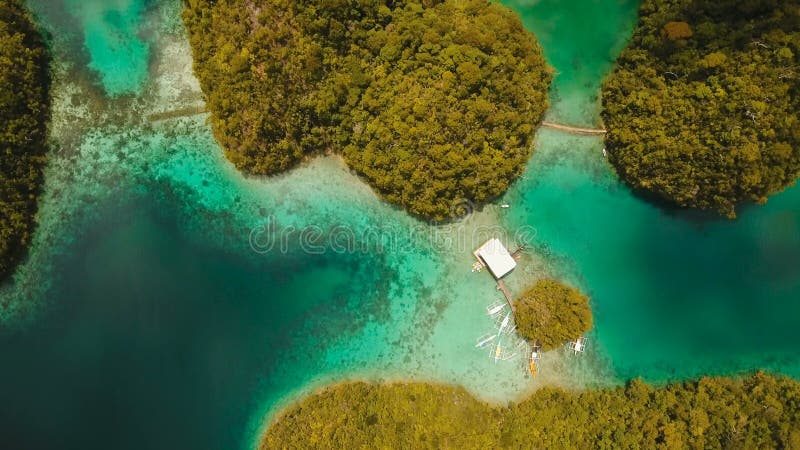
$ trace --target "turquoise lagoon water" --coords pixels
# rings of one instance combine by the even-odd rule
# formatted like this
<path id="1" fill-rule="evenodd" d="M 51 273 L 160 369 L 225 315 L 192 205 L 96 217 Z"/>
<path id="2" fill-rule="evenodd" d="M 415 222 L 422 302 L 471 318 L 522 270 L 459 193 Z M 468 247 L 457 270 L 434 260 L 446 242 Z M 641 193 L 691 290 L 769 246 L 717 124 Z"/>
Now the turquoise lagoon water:
<path id="1" fill-rule="evenodd" d="M 0 419 L 0 448 L 251 448 L 268 414 L 287 401 L 330 381 L 357 378 L 377 380 L 416 379 L 461 384 L 486 401 L 510 401 L 546 383 L 572 387 L 611 385 L 638 375 L 657 382 L 708 373 L 727 374 L 763 367 L 800 377 L 797 348 L 800 299 L 800 189 L 791 189 L 762 207 L 746 208 L 736 222 L 660 209 L 635 197 L 617 181 L 601 155 L 602 141 L 541 131 L 529 170 L 502 200 L 513 205 L 507 210 L 489 206 L 451 227 L 430 227 L 383 203 L 336 158 L 321 158 L 282 176 L 266 179 L 243 178 L 223 159 L 202 115 L 150 121 L 163 113 L 202 107 L 176 2 L 58 2 L 35 0 L 30 3 L 52 36 L 57 63 L 52 157 L 35 241 L 29 259 L 0 291 Z M 477 337 L 493 328 L 483 308 L 499 297 L 487 275 L 470 273 L 470 252 L 476 240 L 503 229 L 507 241 L 530 241 L 534 248 L 507 282 L 515 293 L 546 274 L 576 283 L 592 295 L 596 322 L 589 353 L 576 359 L 559 350 L 546 355 L 536 381 L 526 377 L 523 362 L 494 364 L 472 345 Z M 558 70 L 550 118 L 589 126 L 597 120 L 597 86 L 633 24 L 636 4 L 629 2 L 508 1 L 539 36 L 551 64 Z"/>
<path id="2" fill-rule="evenodd" d="M 80 23 L 83 36 L 83 42 L 90 58 L 89 67 L 99 75 L 103 87 L 110 96 L 139 93 L 148 77 L 148 66 L 150 50 L 147 42 L 138 38 L 145 31 L 146 23 L 142 21 L 142 14 L 146 7 L 146 2 L 134 0 L 67 0 L 64 5 L 67 13 Z"/>

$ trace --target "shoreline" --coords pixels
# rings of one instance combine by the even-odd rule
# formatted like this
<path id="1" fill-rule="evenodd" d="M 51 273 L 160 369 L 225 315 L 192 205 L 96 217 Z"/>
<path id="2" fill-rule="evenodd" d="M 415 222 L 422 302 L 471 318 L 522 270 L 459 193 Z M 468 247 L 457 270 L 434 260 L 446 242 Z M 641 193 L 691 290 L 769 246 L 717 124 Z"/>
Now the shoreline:
<path id="1" fill-rule="evenodd" d="M 707 377 L 655 386 L 636 379 L 614 388 L 579 392 L 558 388 L 551 389 L 540 396 L 535 392 L 518 401 L 503 405 L 492 405 L 476 397 L 462 387 L 448 384 L 386 380 L 377 383 L 356 379 L 329 384 L 287 403 L 267 421 L 250 448 L 261 449 L 271 441 L 301 445 L 335 437 L 339 445 L 396 442 L 424 442 L 465 438 L 463 431 L 483 422 L 488 428 L 483 430 L 484 435 L 467 436 L 464 443 L 489 438 L 495 442 L 506 439 L 506 434 L 515 434 L 525 441 L 534 435 L 541 440 L 563 443 L 565 438 L 578 448 L 581 442 L 619 443 L 617 433 L 626 433 L 635 442 L 652 442 L 650 425 L 660 417 L 659 426 L 696 426 L 696 412 L 712 419 L 690 438 L 702 443 L 724 442 L 726 418 L 716 414 L 722 405 L 727 409 L 723 416 L 730 417 L 730 411 L 758 423 L 755 428 L 743 427 L 748 440 L 774 439 L 779 443 L 794 442 L 796 433 L 789 431 L 765 438 L 759 431 L 764 427 L 782 427 L 786 422 L 781 415 L 763 415 L 763 403 L 778 395 L 770 404 L 790 415 L 799 408 L 791 399 L 800 393 L 800 382 L 790 377 L 756 371 L 737 376 Z M 577 412 L 588 410 L 601 414 L 597 423 L 585 424 L 585 418 Z M 577 434 L 564 435 L 557 431 L 573 421 Z M 687 400 L 694 404 L 690 411 L 684 407 Z M 608 427 L 617 430 L 607 435 Z M 353 434 L 341 430 L 349 428 Z"/>

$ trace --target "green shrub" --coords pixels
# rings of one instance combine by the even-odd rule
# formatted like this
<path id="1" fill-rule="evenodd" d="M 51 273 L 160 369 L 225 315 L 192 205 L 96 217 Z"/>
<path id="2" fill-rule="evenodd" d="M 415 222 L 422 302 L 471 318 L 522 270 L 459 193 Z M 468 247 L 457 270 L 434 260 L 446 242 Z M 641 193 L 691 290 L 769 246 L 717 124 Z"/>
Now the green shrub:
<path id="1" fill-rule="evenodd" d="M 206 94 L 214 131 L 227 156 L 240 170 L 255 174 L 274 174 L 286 170 L 308 156 L 328 151 L 341 152 L 348 164 L 389 201 L 402 206 L 414 215 L 439 221 L 451 218 L 454 203 L 465 200 L 480 203 L 501 195 L 522 171 L 530 155 L 533 134 L 548 106 L 547 91 L 552 75 L 533 36 L 525 31 L 517 14 L 488 0 L 431 0 L 419 1 L 357 0 L 316 1 L 262 0 L 187 0 L 183 15 L 195 56 L 195 71 Z"/>
<path id="2" fill-rule="evenodd" d="M 372 385 L 363 383 L 343 384 L 326 389 L 291 406 L 268 428 L 261 440 L 259 449 L 321 449 L 404 448 L 427 449 L 510 449 L 553 448 L 600 449 L 779 448 L 794 449 L 800 440 L 800 382 L 759 373 L 746 379 L 712 378 L 655 388 L 636 379 L 620 388 L 571 392 L 555 388 L 540 389 L 522 402 L 505 407 L 492 407 L 471 397 L 461 388 L 421 384 Z"/>
<path id="3" fill-rule="evenodd" d="M 522 295 L 515 303 L 515 317 L 518 333 L 523 337 L 533 342 L 540 342 L 544 351 L 555 348 L 580 337 L 592 327 L 592 317 L 589 305 L 589 298 L 573 288 L 554 280 L 542 280 Z"/>
<path id="4" fill-rule="evenodd" d="M 641 5 L 639 21 L 629 45 L 619 56 L 616 68 L 603 85 L 603 117 L 608 131 L 606 142 L 610 160 L 622 178 L 635 188 L 682 206 L 716 210 L 734 218 L 736 204 L 743 201 L 765 202 L 768 196 L 795 182 L 800 174 L 800 9 L 799 3 L 770 0 L 645 0 Z"/>
<path id="5" fill-rule="evenodd" d="M 46 125 L 49 118 L 49 87 L 48 56 L 42 39 L 23 6 L 16 0 L 0 0 L 0 281 L 8 276 L 25 253 L 34 228 L 38 194 L 43 181 L 43 170 L 46 160 Z"/>

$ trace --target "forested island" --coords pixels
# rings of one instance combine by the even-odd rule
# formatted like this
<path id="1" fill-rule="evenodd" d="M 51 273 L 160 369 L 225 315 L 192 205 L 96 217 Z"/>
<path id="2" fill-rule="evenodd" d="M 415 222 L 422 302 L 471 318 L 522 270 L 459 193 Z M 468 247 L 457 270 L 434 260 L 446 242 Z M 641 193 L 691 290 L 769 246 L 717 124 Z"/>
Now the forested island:
<path id="1" fill-rule="evenodd" d="M 592 325 L 592 316 L 589 304 L 589 298 L 576 289 L 555 280 L 546 279 L 540 281 L 522 295 L 515 303 L 515 321 L 518 333 L 524 338 L 541 345 L 541 349 L 545 351 L 553 349 L 578 338 L 591 329 Z"/>
<path id="2" fill-rule="evenodd" d="M 547 92 L 552 74 L 533 35 L 524 29 L 517 14 L 489 0 L 366 0 L 354 1 L 284 0 L 186 0 L 183 16 L 195 58 L 195 70 L 207 99 L 215 134 L 233 165 L 247 173 L 269 175 L 289 169 L 308 156 L 335 151 L 383 197 L 419 217 L 441 221 L 454 216 L 453 204 L 485 202 L 503 193 L 521 172 L 530 156 L 534 133 L 548 105 Z"/>
<path id="3" fill-rule="evenodd" d="M 264 434 L 260 449 L 415 448 L 424 449 L 551 448 L 609 449 L 632 448 L 676 449 L 693 448 L 771 449 L 800 447 L 800 382 L 759 373 L 744 379 L 712 378 L 655 388 L 639 380 L 630 381 L 627 386 L 612 389 L 571 392 L 555 388 L 543 388 L 524 401 L 504 407 L 493 407 L 475 399 L 462 388 L 410 383 L 382 385 L 355 383 L 332 386 L 303 400 L 284 411 Z"/>
<path id="4" fill-rule="evenodd" d="M 734 218 L 737 203 L 744 201 L 766 202 L 768 196 L 795 182 L 800 174 L 800 7 L 797 1 L 759 0 L 646 0 L 641 4 L 639 21 L 629 45 L 619 56 L 616 68 L 603 85 L 602 96 L 603 109 L 602 116 L 608 130 L 606 142 L 610 160 L 622 178 L 635 188 L 682 206 L 714 210 Z"/>
<path id="5" fill-rule="evenodd" d="M 50 107 L 49 92 L 49 60 L 48 53 L 42 38 L 26 10 L 18 0 L 0 0 L 0 282 L 11 274 L 19 261 L 23 258 L 32 236 L 37 208 L 37 200 L 43 181 L 43 171 L 47 154 L 46 133 Z"/>

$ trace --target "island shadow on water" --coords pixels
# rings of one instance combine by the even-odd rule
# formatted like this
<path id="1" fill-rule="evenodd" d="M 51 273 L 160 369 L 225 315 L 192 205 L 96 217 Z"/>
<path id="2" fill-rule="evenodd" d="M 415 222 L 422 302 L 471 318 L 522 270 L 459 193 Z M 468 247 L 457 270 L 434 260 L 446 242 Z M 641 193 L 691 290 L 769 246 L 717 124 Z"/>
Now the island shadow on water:
<path id="1" fill-rule="evenodd" d="M 357 329 L 365 308 L 379 314 L 382 307 L 377 295 L 353 295 L 351 284 L 359 284 L 360 262 L 343 255 L 288 255 L 284 261 L 250 259 L 186 241 L 173 218 L 158 212 L 152 199 L 144 198 L 132 204 L 103 205 L 103 219 L 87 230 L 58 265 L 64 269 L 53 292 L 58 302 L 27 330 L 5 330 L 0 336 L 2 367 L 0 374 L 0 449 L 77 448 L 231 448 L 232 443 L 241 441 L 252 411 L 270 389 L 284 390 L 299 380 L 275 380 L 266 385 L 277 361 L 305 366 L 314 355 L 295 352 L 291 343 L 301 331 L 325 343 Z M 324 329 L 309 327 L 309 323 L 325 323 Z"/>

